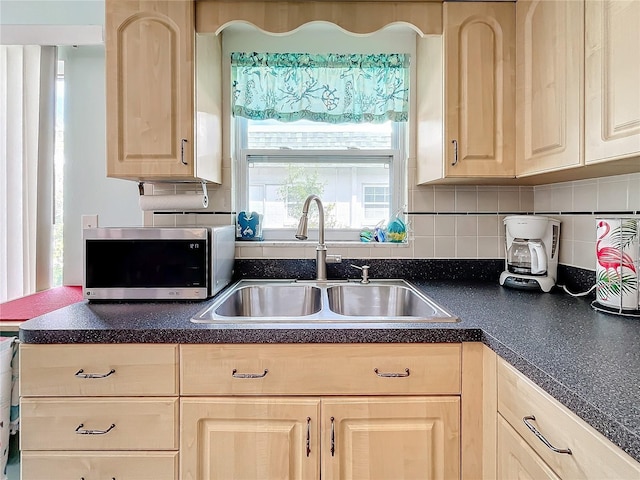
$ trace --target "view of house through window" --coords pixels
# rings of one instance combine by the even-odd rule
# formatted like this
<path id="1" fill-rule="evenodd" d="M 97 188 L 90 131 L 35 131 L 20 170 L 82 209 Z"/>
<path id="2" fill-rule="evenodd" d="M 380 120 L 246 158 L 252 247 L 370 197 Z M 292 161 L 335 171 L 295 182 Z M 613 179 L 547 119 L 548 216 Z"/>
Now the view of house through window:
<path id="1" fill-rule="evenodd" d="M 325 210 L 325 226 L 330 229 L 359 229 L 387 220 L 395 208 L 392 196 L 395 164 L 401 163 L 398 137 L 403 129 L 401 124 L 390 122 L 379 124 L 328 124 L 301 120 L 296 122 L 261 121 L 238 119 L 239 129 L 246 141 L 246 147 L 241 149 L 246 166 L 248 209 L 263 214 L 263 229 L 296 228 L 305 198 L 312 193 L 321 196 Z M 317 212 L 314 207 L 310 212 L 310 226 L 317 225 Z"/>

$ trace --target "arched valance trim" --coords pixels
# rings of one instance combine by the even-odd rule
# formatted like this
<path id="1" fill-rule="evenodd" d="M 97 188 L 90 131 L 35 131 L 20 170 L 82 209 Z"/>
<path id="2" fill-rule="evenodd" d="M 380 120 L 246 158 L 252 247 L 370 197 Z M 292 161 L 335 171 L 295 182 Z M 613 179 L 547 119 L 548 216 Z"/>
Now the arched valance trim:
<path id="1" fill-rule="evenodd" d="M 196 3 L 196 33 L 220 33 L 226 26 L 235 22 L 242 22 L 251 24 L 265 32 L 277 34 L 292 32 L 306 24 L 320 21 L 334 24 L 346 31 L 356 34 L 370 34 L 393 24 L 406 24 L 421 36 L 442 33 L 442 6 L 441 2 L 415 1 L 381 2 L 377 1 L 285 1 L 275 0 L 271 1 L 241 0 L 201 0 Z"/>

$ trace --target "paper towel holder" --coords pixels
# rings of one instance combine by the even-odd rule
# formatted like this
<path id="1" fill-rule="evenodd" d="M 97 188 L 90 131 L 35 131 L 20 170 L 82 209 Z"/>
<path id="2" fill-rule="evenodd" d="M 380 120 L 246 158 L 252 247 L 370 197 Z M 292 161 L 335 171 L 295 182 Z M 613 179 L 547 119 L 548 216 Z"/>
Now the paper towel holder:
<path id="1" fill-rule="evenodd" d="M 208 193 L 206 183 L 205 181 L 201 181 L 200 183 L 202 187 L 204 200 L 205 203 L 208 204 Z M 144 196 L 144 182 L 140 181 L 138 184 L 139 194 L 140 196 Z"/>

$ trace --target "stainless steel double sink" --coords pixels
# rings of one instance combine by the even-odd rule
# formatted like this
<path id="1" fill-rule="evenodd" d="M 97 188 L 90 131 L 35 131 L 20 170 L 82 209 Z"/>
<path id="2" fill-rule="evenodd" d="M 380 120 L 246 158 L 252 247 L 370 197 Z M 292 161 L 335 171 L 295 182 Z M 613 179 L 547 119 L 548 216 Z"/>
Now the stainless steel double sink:
<path id="1" fill-rule="evenodd" d="M 190 319 L 195 323 L 302 323 L 306 322 L 343 323 L 390 323 L 457 322 L 458 318 L 449 313 L 405 280 L 373 280 L 365 284 L 353 281 L 248 280 L 241 280 L 231 286 L 217 297 L 212 304 Z"/>

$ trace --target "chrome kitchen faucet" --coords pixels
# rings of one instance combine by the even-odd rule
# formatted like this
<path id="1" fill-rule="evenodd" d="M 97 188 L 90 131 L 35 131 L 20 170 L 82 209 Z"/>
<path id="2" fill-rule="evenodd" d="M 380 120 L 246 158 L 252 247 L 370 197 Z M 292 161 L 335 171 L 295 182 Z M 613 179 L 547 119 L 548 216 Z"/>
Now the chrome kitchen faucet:
<path id="1" fill-rule="evenodd" d="M 319 213 L 319 223 L 318 244 L 316 248 L 316 280 L 327 280 L 326 263 L 341 263 L 342 260 L 340 255 L 327 255 L 327 249 L 325 243 L 324 207 L 320 198 L 317 195 L 313 194 L 307 197 L 303 205 L 302 214 L 295 237 L 300 240 L 306 240 L 308 237 L 308 213 L 311 201 L 315 200 Z"/>

